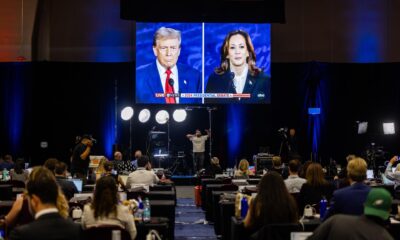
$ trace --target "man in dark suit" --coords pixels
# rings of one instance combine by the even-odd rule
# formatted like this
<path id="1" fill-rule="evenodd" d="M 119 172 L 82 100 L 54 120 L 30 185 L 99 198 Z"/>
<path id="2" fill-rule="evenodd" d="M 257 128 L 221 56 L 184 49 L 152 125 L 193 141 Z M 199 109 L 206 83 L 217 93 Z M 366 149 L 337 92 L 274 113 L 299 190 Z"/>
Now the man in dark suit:
<path id="1" fill-rule="evenodd" d="M 363 213 L 363 205 L 365 201 L 370 190 L 370 187 L 364 184 L 363 182 L 366 178 L 367 164 L 364 159 L 360 158 L 354 158 L 348 163 L 347 170 L 348 178 L 349 176 L 350 186 L 337 190 L 333 194 L 331 201 L 331 205 L 329 209 L 326 214 L 324 220 L 335 214 L 362 215 Z"/>
<path id="2" fill-rule="evenodd" d="M 30 208 L 35 215 L 35 220 L 31 223 L 15 228 L 10 235 L 11 240 L 58 240 L 68 240 L 79 239 L 81 231 L 80 229 L 80 225 L 74 223 L 61 217 L 56 207 L 58 194 L 58 187 L 54 175 L 46 167 L 35 167 L 31 173 L 27 184 L 28 200 Z"/>
<path id="3" fill-rule="evenodd" d="M 162 103 L 173 104 L 182 103 L 186 104 L 191 103 L 201 103 L 202 97 L 196 98 L 184 95 L 187 93 L 202 93 L 201 76 L 198 71 L 187 65 L 177 63 L 181 48 L 181 32 L 171 28 L 160 27 L 154 35 L 153 42 L 153 52 L 157 59 L 156 61 L 137 69 L 136 74 L 136 99 L 138 103 Z"/>

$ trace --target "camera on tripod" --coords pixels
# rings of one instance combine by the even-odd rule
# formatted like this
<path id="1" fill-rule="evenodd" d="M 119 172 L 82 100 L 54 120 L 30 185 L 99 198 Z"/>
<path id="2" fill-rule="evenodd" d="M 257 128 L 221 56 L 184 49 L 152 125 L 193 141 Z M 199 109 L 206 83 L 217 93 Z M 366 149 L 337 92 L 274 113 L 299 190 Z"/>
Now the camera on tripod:
<path id="1" fill-rule="evenodd" d="M 278 129 L 278 133 L 280 137 L 284 138 L 282 139 L 287 139 L 287 135 L 288 129 L 289 128 L 286 127 Z"/>

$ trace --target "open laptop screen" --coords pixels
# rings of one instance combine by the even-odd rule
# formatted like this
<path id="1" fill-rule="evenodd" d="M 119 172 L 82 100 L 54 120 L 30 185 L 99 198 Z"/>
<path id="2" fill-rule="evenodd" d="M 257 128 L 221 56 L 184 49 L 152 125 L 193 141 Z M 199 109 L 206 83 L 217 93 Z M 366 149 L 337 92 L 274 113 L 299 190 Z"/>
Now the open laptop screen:
<path id="1" fill-rule="evenodd" d="M 374 174 L 372 169 L 368 169 L 367 172 L 367 179 L 373 179 L 374 178 Z"/>
<path id="2" fill-rule="evenodd" d="M 73 182 L 77 189 L 80 194 L 82 191 L 83 183 L 82 179 L 76 179 L 72 178 L 74 179 L 68 179 L 68 180 Z"/>

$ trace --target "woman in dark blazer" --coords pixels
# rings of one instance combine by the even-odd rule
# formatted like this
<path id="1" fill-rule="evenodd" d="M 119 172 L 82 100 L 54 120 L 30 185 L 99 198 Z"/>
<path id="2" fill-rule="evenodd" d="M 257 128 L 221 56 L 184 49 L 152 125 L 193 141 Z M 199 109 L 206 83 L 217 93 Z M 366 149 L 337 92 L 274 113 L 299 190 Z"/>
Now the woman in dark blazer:
<path id="1" fill-rule="evenodd" d="M 256 57 L 253 44 L 248 33 L 242 30 L 237 30 L 231 32 L 227 35 L 221 48 L 221 61 L 220 66 L 215 69 L 213 73 L 209 76 L 206 89 L 206 93 L 211 93 L 244 94 L 243 97 L 227 98 L 205 98 L 205 103 L 270 103 L 270 79 L 261 69 L 256 66 Z M 249 96 L 244 96 L 249 93 Z"/>

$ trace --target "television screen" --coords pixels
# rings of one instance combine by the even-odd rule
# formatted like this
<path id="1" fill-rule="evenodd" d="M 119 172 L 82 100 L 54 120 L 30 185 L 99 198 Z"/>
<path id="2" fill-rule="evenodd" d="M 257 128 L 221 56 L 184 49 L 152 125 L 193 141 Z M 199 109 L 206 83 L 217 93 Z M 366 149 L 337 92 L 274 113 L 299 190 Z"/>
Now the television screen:
<path id="1" fill-rule="evenodd" d="M 249 103 L 254 104 L 270 103 L 271 69 L 270 24 L 222 23 L 136 23 L 136 103 L 165 104 L 241 103 Z"/>

